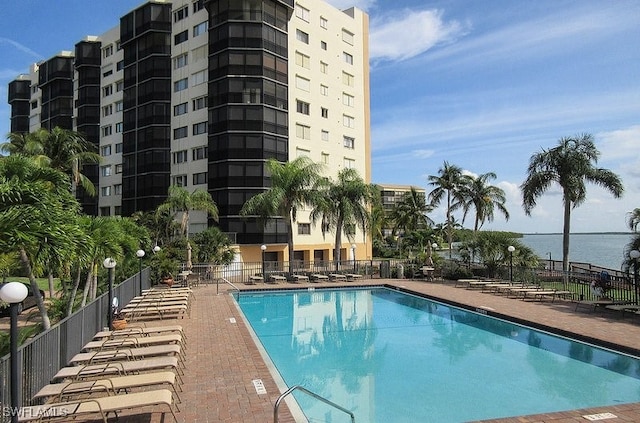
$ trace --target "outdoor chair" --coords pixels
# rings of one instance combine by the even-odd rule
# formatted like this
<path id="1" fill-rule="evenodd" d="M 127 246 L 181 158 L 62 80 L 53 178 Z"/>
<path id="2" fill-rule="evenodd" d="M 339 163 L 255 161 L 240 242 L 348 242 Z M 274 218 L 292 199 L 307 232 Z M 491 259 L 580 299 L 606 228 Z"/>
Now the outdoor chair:
<path id="1" fill-rule="evenodd" d="M 178 422 L 174 411 L 173 396 L 172 391 L 165 389 L 149 391 L 94 398 L 89 398 L 72 401 L 33 406 L 21 407 L 18 418 L 18 422 L 40 421 L 68 421 L 83 416 L 95 414 L 99 414 L 103 422 L 107 423 L 108 415 L 120 411 L 145 407 L 154 407 L 154 412 L 158 406 L 164 406 L 166 411 L 159 411 L 163 414 L 168 412 L 173 416 L 174 422 Z"/>

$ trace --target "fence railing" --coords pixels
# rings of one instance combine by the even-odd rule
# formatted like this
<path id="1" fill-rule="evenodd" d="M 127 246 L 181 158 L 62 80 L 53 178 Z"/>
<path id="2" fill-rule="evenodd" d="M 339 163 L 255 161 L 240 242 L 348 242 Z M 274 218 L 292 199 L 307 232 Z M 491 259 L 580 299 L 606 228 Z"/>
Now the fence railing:
<path id="1" fill-rule="evenodd" d="M 16 358 L 21 379 L 17 381 L 21 405 L 34 405 L 33 396 L 44 386 L 49 383 L 58 370 L 67 365 L 72 357 L 81 351 L 82 347 L 93 338 L 95 334 L 107 325 L 107 318 L 110 308 L 108 302 L 108 293 L 105 292 L 94 301 L 59 322 L 46 331 L 39 334 L 18 348 L 18 352 Z M 149 287 L 149 269 L 145 268 L 139 278 L 138 273 L 115 286 L 112 294 L 119 299 L 120 304 L 125 304 L 138 294 L 140 289 L 145 289 Z M 10 354 L 0 358 L 0 422 L 10 421 L 10 398 Z"/>

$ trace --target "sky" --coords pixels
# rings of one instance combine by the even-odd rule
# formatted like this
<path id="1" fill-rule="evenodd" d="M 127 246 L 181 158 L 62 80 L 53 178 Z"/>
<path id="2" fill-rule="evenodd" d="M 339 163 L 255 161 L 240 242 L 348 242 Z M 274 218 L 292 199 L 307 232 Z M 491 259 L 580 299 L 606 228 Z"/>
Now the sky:
<path id="1" fill-rule="evenodd" d="M 619 174 L 626 189 L 622 199 L 615 199 L 608 191 L 587 183 L 587 201 L 572 211 L 571 232 L 604 232 L 627 231 L 627 213 L 640 206 L 640 2 L 633 0 L 490 0 L 328 0 L 330 4 L 342 9 L 356 5 L 370 16 L 372 183 L 412 185 L 431 191 L 427 176 L 436 175 L 445 161 L 475 176 L 493 171 L 497 177 L 490 183 L 505 190 L 509 221 L 496 211 L 494 222 L 487 222 L 482 228 L 527 233 L 562 232 L 562 192 L 554 185 L 540 198 L 530 217 L 524 214 L 520 186 L 526 178 L 529 159 L 534 154 L 556 146 L 560 139 L 587 133 L 593 135 L 600 156 L 597 165 Z M 82 0 L 22 0 L 5 9 L 0 17 L 0 133 L 8 134 L 10 109 L 7 103 L 7 84 L 21 73 L 27 73 L 31 63 L 51 57 L 62 50 L 71 50 L 85 35 L 99 35 L 117 25 L 119 18 L 143 2 L 139 0 L 111 0 L 105 3 Z M 445 222 L 445 210 L 441 205 L 429 216 L 437 223 Z M 472 228 L 474 218 L 470 214 L 463 226 Z"/>

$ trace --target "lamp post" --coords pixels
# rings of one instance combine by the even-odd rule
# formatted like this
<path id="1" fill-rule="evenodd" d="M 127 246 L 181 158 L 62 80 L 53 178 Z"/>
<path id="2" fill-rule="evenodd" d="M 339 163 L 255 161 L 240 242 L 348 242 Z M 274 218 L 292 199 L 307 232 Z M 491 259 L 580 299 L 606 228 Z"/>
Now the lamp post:
<path id="1" fill-rule="evenodd" d="M 160 248 L 157 244 L 153 247 L 153 250 L 154 254 L 159 252 L 161 250 L 161 246 Z"/>
<path id="2" fill-rule="evenodd" d="M 138 295 L 141 296 L 142 294 L 142 262 L 143 258 L 145 255 L 145 251 L 141 249 L 140 249 L 136 251 L 136 255 L 139 259 L 139 286 Z"/>
<path id="3" fill-rule="evenodd" d="M 634 281 L 635 299 L 635 303 L 638 304 L 639 297 L 638 290 L 638 258 L 640 258 L 640 251 L 634 249 L 629 252 L 629 255 L 632 260 L 633 258 L 634 264 Z"/>
<path id="4" fill-rule="evenodd" d="M 352 244 L 351 247 L 352 256 L 353 260 L 353 273 L 356 273 L 356 257 L 355 253 L 356 249 L 356 244 Z"/>
<path id="5" fill-rule="evenodd" d="M 267 279 L 265 269 L 265 254 L 267 247 L 267 246 L 263 244 L 260 248 L 261 250 L 262 271 L 263 282 L 267 282 Z"/>
<path id="6" fill-rule="evenodd" d="M 550 252 L 548 252 L 549 258 L 549 269 L 551 272 L 553 266 L 552 265 L 552 253 Z"/>
<path id="7" fill-rule="evenodd" d="M 510 245 L 509 247 L 508 245 L 508 250 L 510 254 L 510 281 L 513 281 L 513 252 L 515 251 L 515 247 Z"/>
<path id="8" fill-rule="evenodd" d="M 26 286 L 19 282 L 10 282 L 1 286 L 0 291 L 0 300 L 10 304 L 10 370 L 11 420 L 12 423 L 17 423 L 20 405 L 19 388 L 19 378 L 17 354 L 18 340 L 18 330 L 17 326 L 18 314 L 18 306 L 28 296 L 28 290 Z"/>
<path id="9" fill-rule="evenodd" d="M 107 319 L 109 330 L 113 329 L 112 323 L 113 319 L 112 307 L 113 301 L 113 280 L 114 278 L 113 271 L 116 265 L 116 261 L 112 258 L 108 257 L 103 261 L 103 265 L 108 271 L 108 275 L 109 280 L 108 285 L 108 312 Z"/>

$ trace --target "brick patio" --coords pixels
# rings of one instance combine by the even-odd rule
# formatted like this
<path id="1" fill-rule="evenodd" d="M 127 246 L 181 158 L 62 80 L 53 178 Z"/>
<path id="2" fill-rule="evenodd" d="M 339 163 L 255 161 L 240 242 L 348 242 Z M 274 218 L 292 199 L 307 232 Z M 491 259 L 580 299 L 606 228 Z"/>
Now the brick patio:
<path id="1" fill-rule="evenodd" d="M 178 421 L 192 423 L 209 422 L 252 423 L 273 421 L 273 408 L 280 392 L 240 315 L 229 292 L 229 285 L 194 287 L 196 298 L 192 306 L 191 317 L 177 322 L 184 326 L 187 337 L 187 358 L 181 404 Z M 593 340 L 600 340 L 610 345 L 619 345 L 628 351 L 640 352 L 640 316 L 621 317 L 620 313 L 604 312 L 575 311 L 575 303 L 560 301 L 529 302 L 456 287 L 451 283 L 402 280 L 359 281 L 358 285 L 385 283 L 403 289 L 407 289 L 448 302 L 463 304 L 473 309 L 482 308 L 490 314 L 500 315 L 539 326 L 553 328 Z M 640 403 L 580 410 L 549 414 L 498 419 L 486 422 L 515 423 L 552 422 L 556 423 L 587 422 L 582 416 L 608 412 L 618 417 L 605 420 L 609 422 L 640 422 Z M 306 287 L 309 283 L 266 285 L 262 283 L 256 285 L 239 285 L 240 290 Z M 160 413 L 149 413 L 120 420 L 140 422 L 161 422 Z M 279 414 L 279 421 L 289 423 L 296 421 L 283 402 Z M 312 284 L 316 289 L 325 286 L 354 286 L 354 282 L 326 282 Z M 256 378 L 262 380 L 267 394 L 258 394 L 253 383 Z"/>

